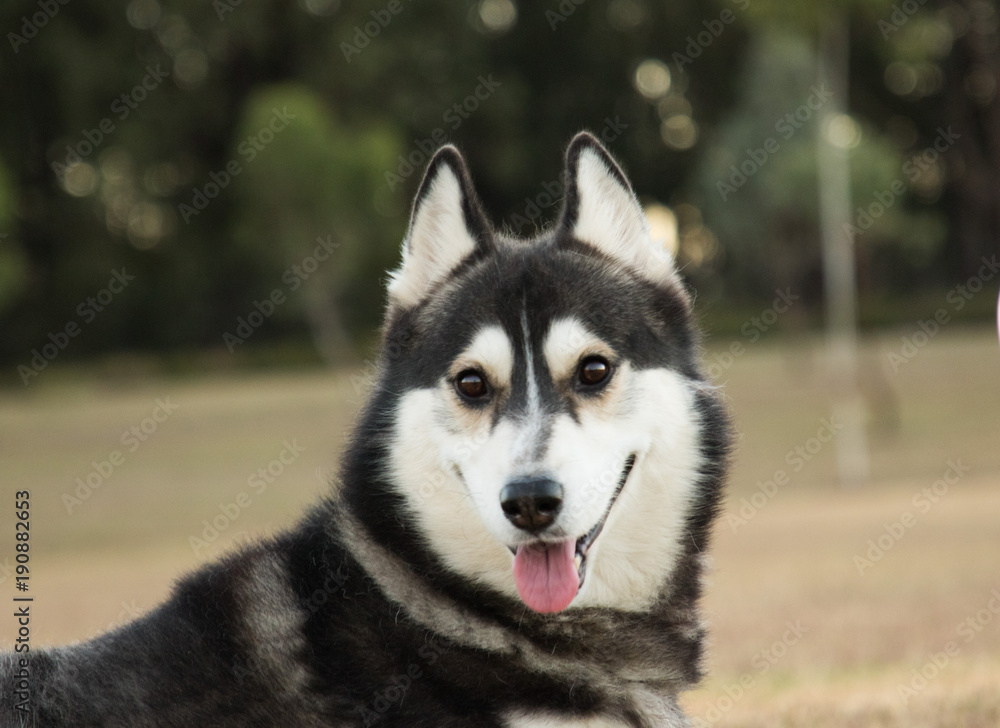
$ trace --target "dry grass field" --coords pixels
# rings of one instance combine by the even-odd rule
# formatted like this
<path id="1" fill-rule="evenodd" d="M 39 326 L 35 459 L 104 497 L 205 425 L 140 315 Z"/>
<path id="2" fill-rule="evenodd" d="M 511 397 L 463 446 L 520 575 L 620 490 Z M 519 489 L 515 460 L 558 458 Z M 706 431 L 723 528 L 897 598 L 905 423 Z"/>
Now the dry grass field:
<path id="1" fill-rule="evenodd" d="M 865 387 L 870 405 L 871 482 L 848 490 L 837 486 L 832 443 L 800 462 L 793 453 L 815 435 L 831 408 L 819 341 L 754 344 L 721 375 L 740 435 L 724 520 L 716 528 L 713 574 L 705 605 L 712 630 L 709 679 L 684 700 L 696 724 L 745 728 L 863 726 L 902 728 L 1000 727 L 1000 351 L 993 332 L 944 331 L 894 374 L 887 365 L 887 352 L 900 350 L 898 334 L 865 341 Z M 13 492 L 31 491 L 32 643 L 37 646 L 80 640 L 148 610 L 165 597 L 174 578 L 239 541 L 289 525 L 325 489 L 363 390 L 357 374 L 317 372 L 126 378 L 95 372 L 69 377 L 54 371 L 25 389 L 0 390 L 0 601 L 13 596 Z M 10 647 L 15 625 L 11 616 L 0 616 L 0 647 Z M 763 496 L 758 486 L 781 469 L 790 480 Z M 271 466 L 270 483 L 254 475 Z M 730 342 L 716 341 L 708 355 Z"/>

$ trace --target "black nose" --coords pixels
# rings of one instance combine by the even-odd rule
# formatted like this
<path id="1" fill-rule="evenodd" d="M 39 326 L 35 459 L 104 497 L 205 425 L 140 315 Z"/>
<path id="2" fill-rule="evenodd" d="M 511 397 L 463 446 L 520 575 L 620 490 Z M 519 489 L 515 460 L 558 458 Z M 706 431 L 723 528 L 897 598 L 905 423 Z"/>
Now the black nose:
<path id="1" fill-rule="evenodd" d="M 555 481 L 544 477 L 529 477 L 515 480 L 505 485 L 500 494 L 501 507 L 509 521 L 518 528 L 533 533 L 540 531 L 552 523 L 560 510 L 562 503 L 563 487 Z"/>

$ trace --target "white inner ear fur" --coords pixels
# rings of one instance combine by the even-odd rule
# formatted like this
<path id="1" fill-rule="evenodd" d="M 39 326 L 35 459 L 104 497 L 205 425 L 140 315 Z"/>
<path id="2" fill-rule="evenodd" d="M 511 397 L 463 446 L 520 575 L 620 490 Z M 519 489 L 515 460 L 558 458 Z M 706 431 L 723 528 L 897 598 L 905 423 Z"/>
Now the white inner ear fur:
<path id="1" fill-rule="evenodd" d="M 632 192 L 623 186 L 598 153 L 589 148 L 582 151 L 578 160 L 576 183 L 579 197 L 579 207 L 573 235 L 654 282 L 677 282 L 678 278 L 673 259 L 666 250 L 654 244 L 650 237 L 649 226 L 641 207 Z"/>
<path id="2" fill-rule="evenodd" d="M 463 194 L 461 183 L 450 166 L 442 164 L 438 168 L 429 189 L 415 209 L 408 233 L 403 245 L 403 259 L 400 267 L 390 274 L 388 289 L 390 303 L 404 308 L 413 306 L 420 302 L 431 286 L 446 275 L 475 249 L 475 241 L 468 230 L 462 208 Z"/>

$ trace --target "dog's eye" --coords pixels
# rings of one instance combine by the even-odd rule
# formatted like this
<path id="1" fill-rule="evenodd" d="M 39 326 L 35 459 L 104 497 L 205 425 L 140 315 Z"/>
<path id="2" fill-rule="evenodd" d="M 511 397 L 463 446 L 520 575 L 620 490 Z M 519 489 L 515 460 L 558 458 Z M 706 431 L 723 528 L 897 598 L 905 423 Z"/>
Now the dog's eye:
<path id="1" fill-rule="evenodd" d="M 596 386 L 606 381 L 611 372 L 611 365 L 604 358 L 597 356 L 590 356 L 583 359 L 578 370 L 578 379 L 581 384 L 588 387 Z"/>
<path id="2" fill-rule="evenodd" d="M 489 388 L 485 377 L 479 372 L 470 369 L 464 371 L 459 374 L 455 381 L 456 388 L 460 395 L 469 399 L 479 399 L 485 396 L 489 393 Z"/>

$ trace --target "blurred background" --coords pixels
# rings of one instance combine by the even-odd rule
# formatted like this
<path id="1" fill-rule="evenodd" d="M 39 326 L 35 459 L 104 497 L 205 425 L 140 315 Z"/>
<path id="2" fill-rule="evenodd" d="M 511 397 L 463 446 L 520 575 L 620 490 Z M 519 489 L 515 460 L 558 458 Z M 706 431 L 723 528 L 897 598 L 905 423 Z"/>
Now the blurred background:
<path id="1" fill-rule="evenodd" d="M 339 0 L 36 0 L 4 3 L 0 15 L 0 456 L 0 591 L 13 593 L 13 492 L 32 491 L 36 645 L 79 640 L 151 609 L 179 574 L 248 538 L 287 526 L 328 486 L 343 439 L 371 381 L 386 270 L 395 266 L 413 195 L 432 150 L 449 141 L 464 151 L 486 209 L 499 228 L 527 236 L 554 222 L 562 196 L 562 153 L 572 134 L 585 127 L 599 136 L 625 167 L 646 210 L 654 237 L 673 252 L 696 296 L 708 372 L 726 390 L 740 435 L 727 510 L 716 533 L 716 575 L 705 602 L 714 637 L 707 683 L 687 699 L 697 726 L 1000 726 L 1000 527 L 997 308 L 1000 268 L 1000 11 L 988 0 L 860 0 L 799 3 L 788 0 L 551 0 L 547 2 L 388 0 L 363 5 Z M 1 623 L 0 646 L 9 646 L 14 625 Z"/>

